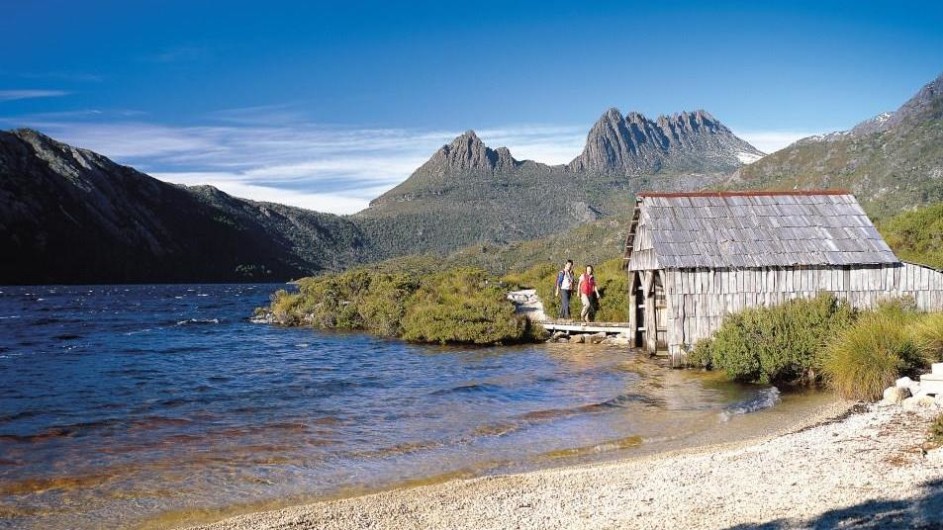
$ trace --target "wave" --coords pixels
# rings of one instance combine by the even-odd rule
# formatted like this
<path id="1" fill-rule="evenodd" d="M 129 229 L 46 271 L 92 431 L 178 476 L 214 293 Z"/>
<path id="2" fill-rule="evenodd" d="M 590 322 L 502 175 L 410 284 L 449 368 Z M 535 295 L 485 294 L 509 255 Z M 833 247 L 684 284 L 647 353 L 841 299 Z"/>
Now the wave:
<path id="1" fill-rule="evenodd" d="M 759 391 L 754 397 L 731 405 L 725 408 L 720 414 L 721 420 L 725 422 L 730 420 L 734 416 L 752 413 L 761 410 L 771 408 L 780 402 L 780 391 L 775 387 L 771 387 Z"/>
<path id="2" fill-rule="evenodd" d="M 192 319 L 178 321 L 176 324 L 177 326 L 190 325 L 198 325 L 219 324 L 221 319 L 216 318 L 208 319 L 204 319 L 190 318 Z"/>
<path id="3" fill-rule="evenodd" d="M 456 394 L 473 394 L 497 392 L 501 390 L 500 386 L 485 383 L 479 384 L 471 384 L 462 385 L 451 388 L 437 390 L 429 394 L 433 396 L 438 396 Z"/>

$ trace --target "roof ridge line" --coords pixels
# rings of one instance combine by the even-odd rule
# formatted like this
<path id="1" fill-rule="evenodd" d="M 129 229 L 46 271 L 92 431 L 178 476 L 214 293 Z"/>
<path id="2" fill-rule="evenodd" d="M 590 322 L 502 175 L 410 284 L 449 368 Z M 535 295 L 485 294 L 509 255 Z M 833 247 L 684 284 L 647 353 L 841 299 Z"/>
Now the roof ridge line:
<path id="1" fill-rule="evenodd" d="M 770 190 L 748 191 L 711 191 L 689 192 L 652 192 L 640 191 L 635 195 L 640 198 L 645 197 L 660 197 L 664 198 L 685 197 L 724 197 L 747 196 L 806 196 L 827 195 L 831 196 L 840 195 L 853 195 L 849 190 L 841 189 L 824 189 L 820 190 Z"/>

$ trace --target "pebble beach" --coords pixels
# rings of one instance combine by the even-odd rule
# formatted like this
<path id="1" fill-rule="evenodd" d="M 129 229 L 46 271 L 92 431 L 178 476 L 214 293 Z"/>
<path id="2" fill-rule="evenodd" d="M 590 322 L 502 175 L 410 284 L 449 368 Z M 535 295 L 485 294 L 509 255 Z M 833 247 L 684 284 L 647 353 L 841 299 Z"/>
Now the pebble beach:
<path id="1" fill-rule="evenodd" d="M 403 529 L 446 528 L 450 529 L 705 528 L 943 528 L 943 452 L 926 444 L 927 429 L 937 411 L 904 409 L 895 405 L 867 405 L 839 402 L 826 405 L 800 422 L 759 438 L 603 463 L 588 464 L 517 474 L 457 480 L 238 516 L 195 528 L 204 530 L 267 529 Z"/>

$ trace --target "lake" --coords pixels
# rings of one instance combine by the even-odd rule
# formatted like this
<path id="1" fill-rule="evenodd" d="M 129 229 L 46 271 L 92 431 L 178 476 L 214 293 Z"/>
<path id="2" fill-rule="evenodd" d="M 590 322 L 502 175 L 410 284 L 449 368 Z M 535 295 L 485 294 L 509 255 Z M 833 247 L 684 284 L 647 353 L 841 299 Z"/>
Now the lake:
<path id="1" fill-rule="evenodd" d="M 458 477 L 510 472 L 659 451 L 760 434 L 828 398 L 818 395 L 779 395 L 775 388 L 729 384 L 715 374 L 672 370 L 659 360 L 625 347 L 549 344 L 483 348 L 418 345 L 353 333 L 336 333 L 254 324 L 247 318 L 281 285 L 155 285 L 0 287 L 0 528 L 94 528 L 155 527 L 212 519 L 222 515 Z"/>

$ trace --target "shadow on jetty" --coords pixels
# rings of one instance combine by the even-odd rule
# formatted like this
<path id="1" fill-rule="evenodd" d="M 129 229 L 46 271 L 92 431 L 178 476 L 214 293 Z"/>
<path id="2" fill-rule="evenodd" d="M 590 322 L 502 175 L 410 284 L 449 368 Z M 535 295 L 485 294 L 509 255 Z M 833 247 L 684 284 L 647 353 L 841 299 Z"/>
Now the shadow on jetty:
<path id="1" fill-rule="evenodd" d="M 745 524 L 729 527 L 729 530 L 776 530 L 797 528 L 815 530 L 821 530 L 839 528 L 874 529 L 903 528 L 925 530 L 943 530 L 943 478 L 922 483 L 924 494 L 914 502 L 909 500 L 870 500 L 850 507 L 828 511 L 816 518 L 809 520 L 781 519 L 762 524 Z"/>

